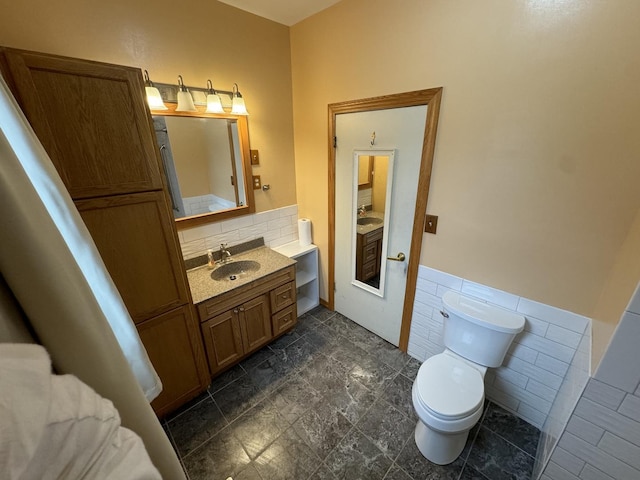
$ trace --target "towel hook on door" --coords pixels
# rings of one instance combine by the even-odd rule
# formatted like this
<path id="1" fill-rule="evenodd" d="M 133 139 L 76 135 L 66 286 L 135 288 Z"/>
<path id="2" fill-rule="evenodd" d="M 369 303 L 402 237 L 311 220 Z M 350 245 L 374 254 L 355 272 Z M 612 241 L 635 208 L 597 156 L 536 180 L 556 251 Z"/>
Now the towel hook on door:
<path id="1" fill-rule="evenodd" d="M 373 132 L 372 132 L 371 136 L 371 140 L 370 145 L 373 146 L 374 146 L 376 135 L 375 131 Z"/>

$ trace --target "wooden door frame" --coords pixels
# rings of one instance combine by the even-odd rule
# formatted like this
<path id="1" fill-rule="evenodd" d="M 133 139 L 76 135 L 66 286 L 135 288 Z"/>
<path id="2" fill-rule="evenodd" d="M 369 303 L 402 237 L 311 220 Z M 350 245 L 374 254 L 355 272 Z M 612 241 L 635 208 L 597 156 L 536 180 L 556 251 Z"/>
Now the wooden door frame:
<path id="1" fill-rule="evenodd" d="M 399 343 L 400 350 L 407 352 L 417 278 L 431 175 L 442 92 L 442 87 L 329 104 L 328 109 L 329 135 L 328 140 L 329 162 L 329 254 L 328 277 L 328 307 L 333 311 L 335 296 L 335 200 L 336 152 L 335 148 L 336 130 L 336 115 L 424 105 L 428 107 L 423 141 L 415 211 L 413 224 L 405 294 Z"/>

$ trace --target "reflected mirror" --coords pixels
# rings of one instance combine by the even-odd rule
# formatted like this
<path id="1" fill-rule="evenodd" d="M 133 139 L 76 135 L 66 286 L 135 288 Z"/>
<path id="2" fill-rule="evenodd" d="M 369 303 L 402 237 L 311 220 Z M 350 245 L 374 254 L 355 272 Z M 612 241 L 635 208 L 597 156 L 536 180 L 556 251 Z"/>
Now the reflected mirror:
<path id="1" fill-rule="evenodd" d="M 356 208 L 353 214 L 352 244 L 354 263 L 352 271 L 352 284 L 377 295 L 383 297 L 385 280 L 386 264 L 385 254 L 388 242 L 390 202 L 393 179 L 393 173 L 394 151 L 356 151 L 353 156 L 354 170 L 353 200 Z"/>
<path id="2" fill-rule="evenodd" d="M 249 185 L 248 178 L 251 173 L 246 117 L 227 115 L 195 114 L 172 112 L 168 114 L 154 115 L 153 122 L 164 171 L 167 181 L 174 216 L 179 229 L 254 212 L 253 191 Z"/>

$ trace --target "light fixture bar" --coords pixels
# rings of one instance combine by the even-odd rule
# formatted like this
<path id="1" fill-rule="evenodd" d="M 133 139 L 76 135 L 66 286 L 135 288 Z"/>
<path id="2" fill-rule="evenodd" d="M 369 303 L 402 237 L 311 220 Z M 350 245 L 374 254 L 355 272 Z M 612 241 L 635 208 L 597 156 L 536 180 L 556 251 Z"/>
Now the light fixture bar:
<path id="1" fill-rule="evenodd" d="M 178 85 L 154 82 L 154 86 L 158 89 L 162 98 L 165 103 L 177 103 L 177 96 L 179 89 Z M 199 91 L 205 94 L 205 99 L 209 89 L 202 87 L 194 87 L 185 85 L 185 87 L 188 91 L 193 92 Z M 217 88 L 215 90 L 217 94 L 224 94 L 232 98 L 233 95 L 233 91 L 222 90 Z M 198 102 L 193 102 L 197 105 L 206 105 L 206 103 Z"/>

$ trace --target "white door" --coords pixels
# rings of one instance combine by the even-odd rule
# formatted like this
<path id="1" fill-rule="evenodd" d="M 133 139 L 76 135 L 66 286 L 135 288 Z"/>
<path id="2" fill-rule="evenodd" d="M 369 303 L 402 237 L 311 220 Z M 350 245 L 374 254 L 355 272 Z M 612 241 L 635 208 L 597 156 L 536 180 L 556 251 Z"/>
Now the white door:
<path id="1" fill-rule="evenodd" d="M 406 277 L 425 128 L 427 105 L 416 106 L 336 115 L 336 134 L 337 138 L 335 180 L 335 310 L 388 341 L 397 346 L 399 341 L 406 284 Z M 356 280 L 355 275 L 356 254 L 354 244 L 357 233 L 357 219 L 368 214 L 358 213 L 357 194 L 357 170 L 354 166 L 354 151 L 359 154 L 368 151 L 373 155 L 393 152 L 393 176 L 390 196 L 385 217 L 384 239 L 382 245 L 387 247 L 380 252 L 384 283 L 377 292 Z M 400 252 L 406 256 L 404 261 L 393 261 L 386 258 L 396 257 Z"/>

